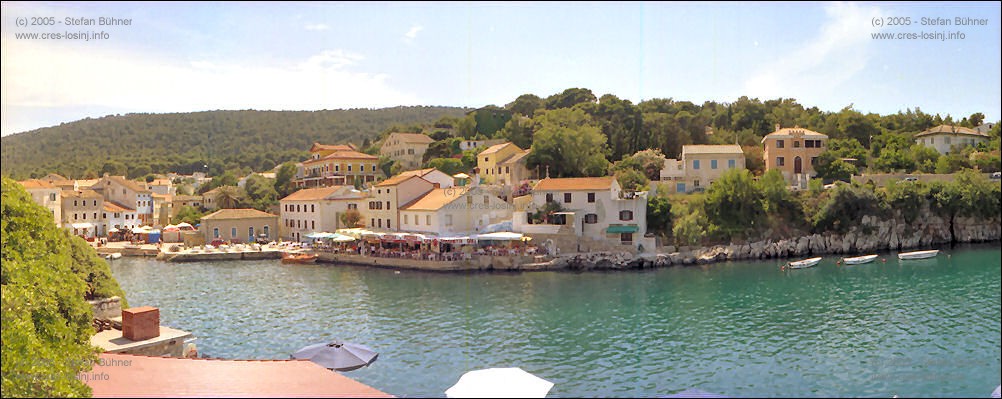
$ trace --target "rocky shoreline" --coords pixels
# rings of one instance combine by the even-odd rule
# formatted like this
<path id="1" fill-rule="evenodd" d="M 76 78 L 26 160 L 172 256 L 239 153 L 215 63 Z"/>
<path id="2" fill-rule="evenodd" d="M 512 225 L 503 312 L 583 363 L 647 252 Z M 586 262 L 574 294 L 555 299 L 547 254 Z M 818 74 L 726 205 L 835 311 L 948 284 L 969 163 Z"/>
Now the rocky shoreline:
<path id="1" fill-rule="evenodd" d="M 677 265 L 703 264 L 726 261 L 806 257 L 812 255 L 856 255 L 866 253 L 922 248 L 957 243 L 973 243 L 999 241 L 1002 236 L 1002 220 L 997 218 L 989 220 L 958 217 L 951 221 L 931 214 L 910 223 L 900 219 L 883 220 L 873 217 L 864 217 L 859 227 L 853 227 L 843 234 L 829 232 L 786 239 L 773 240 L 769 239 L 745 244 L 719 245 L 669 253 L 632 255 L 624 252 L 603 252 L 567 254 L 551 261 L 545 269 L 588 270 L 621 270 L 655 268 Z"/>

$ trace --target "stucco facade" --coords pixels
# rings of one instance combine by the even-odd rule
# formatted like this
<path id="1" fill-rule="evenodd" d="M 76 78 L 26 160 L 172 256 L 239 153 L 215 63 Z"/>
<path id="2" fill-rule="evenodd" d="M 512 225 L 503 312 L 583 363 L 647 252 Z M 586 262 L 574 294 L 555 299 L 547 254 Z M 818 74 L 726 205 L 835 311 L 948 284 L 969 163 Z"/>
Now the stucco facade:
<path id="1" fill-rule="evenodd" d="M 434 142 L 432 138 L 426 135 L 418 133 L 391 133 L 385 140 L 380 148 L 380 155 L 389 157 L 395 160 L 406 170 L 421 168 L 423 156 L 430 144 Z"/>
<path id="2" fill-rule="evenodd" d="M 349 210 L 356 210 L 361 213 L 361 207 L 366 204 L 368 199 L 365 193 L 355 190 L 350 186 L 335 186 L 322 188 L 302 189 L 280 200 L 280 219 L 279 234 L 284 239 L 294 241 L 308 241 L 307 235 L 314 232 L 332 232 L 341 228 L 350 228 L 356 226 L 345 226 L 341 219 L 342 215 Z"/>
<path id="3" fill-rule="evenodd" d="M 827 147 L 828 136 L 821 133 L 798 127 L 790 128 L 781 128 L 777 125 L 777 130 L 765 136 L 761 141 L 764 151 L 765 170 L 769 171 L 775 169 L 781 172 L 788 184 L 806 188 L 808 180 L 816 174 L 814 167 L 817 162 L 817 158 Z"/>
<path id="4" fill-rule="evenodd" d="M 990 137 L 987 133 L 983 133 L 977 130 L 963 127 L 946 125 L 941 125 L 922 132 L 915 135 L 915 139 L 916 143 L 933 148 L 941 154 L 946 154 L 955 149 L 972 146 L 989 141 Z"/>
<path id="5" fill-rule="evenodd" d="M 278 216 L 253 209 L 222 209 L 202 218 L 199 229 L 205 237 L 206 242 L 211 242 L 216 239 L 232 242 L 247 243 L 255 240 L 267 242 L 277 240 Z"/>
<path id="6" fill-rule="evenodd" d="M 398 175 L 378 183 L 370 189 L 370 196 L 361 210 L 363 221 L 368 228 L 373 230 L 394 231 L 400 231 L 400 221 L 399 208 L 419 198 L 435 188 L 435 184 L 416 176 Z"/>
<path id="7" fill-rule="evenodd" d="M 420 198 L 400 208 L 401 222 L 401 231 L 416 232 L 445 236 L 476 234 L 489 225 L 510 220 L 513 207 L 490 192 L 477 187 L 457 187 L 453 188 L 437 188 L 430 191 Z"/>

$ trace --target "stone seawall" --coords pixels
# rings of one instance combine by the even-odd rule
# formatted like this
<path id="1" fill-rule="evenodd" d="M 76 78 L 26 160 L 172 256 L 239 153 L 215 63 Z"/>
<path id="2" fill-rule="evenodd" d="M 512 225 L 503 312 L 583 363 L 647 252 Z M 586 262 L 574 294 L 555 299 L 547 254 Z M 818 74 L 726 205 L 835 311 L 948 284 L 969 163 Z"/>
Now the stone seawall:
<path id="1" fill-rule="evenodd" d="M 860 226 L 852 228 L 844 234 L 830 232 L 786 239 L 773 240 L 769 239 L 745 244 L 720 245 L 693 249 L 681 252 L 635 255 L 625 252 L 604 252 L 567 254 L 555 260 L 549 269 L 598 270 L 638 269 L 678 265 L 701 264 L 732 260 L 749 260 L 779 258 L 797 258 L 820 255 L 857 255 L 881 251 L 897 251 L 930 247 L 954 243 L 971 243 L 997 241 L 1002 237 L 1002 221 L 998 218 L 988 220 L 975 218 L 956 217 L 952 222 L 946 218 L 925 214 L 910 223 L 898 218 L 890 220 L 880 220 L 874 217 L 863 217 Z"/>

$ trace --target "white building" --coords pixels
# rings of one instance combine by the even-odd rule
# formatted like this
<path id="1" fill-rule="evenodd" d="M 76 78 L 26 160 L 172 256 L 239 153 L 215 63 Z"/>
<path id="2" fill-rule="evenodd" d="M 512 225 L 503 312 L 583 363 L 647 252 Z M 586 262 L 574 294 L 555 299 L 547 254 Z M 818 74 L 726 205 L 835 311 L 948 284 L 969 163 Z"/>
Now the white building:
<path id="1" fill-rule="evenodd" d="M 370 197 L 361 211 L 364 221 L 369 229 L 395 231 L 400 231 L 400 221 L 399 208 L 423 196 L 436 187 L 436 184 L 415 176 L 398 175 L 378 183 L 369 190 Z"/>
<path id="2" fill-rule="evenodd" d="M 531 224 L 532 215 L 549 203 L 557 203 L 563 210 L 559 215 L 557 225 L 571 226 L 575 235 L 592 239 L 617 242 L 624 245 L 632 245 L 641 240 L 646 232 L 647 192 L 624 192 L 613 176 L 602 177 L 568 178 L 547 178 L 539 181 L 534 187 L 529 201 L 524 211 L 516 211 L 513 215 L 513 229 L 517 232 L 527 233 L 556 232 L 558 229 L 540 229 L 536 226 L 548 226 Z"/>
<path id="3" fill-rule="evenodd" d="M 434 168 L 427 168 L 418 170 L 406 171 L 399 174 L 401 176 L 414 176 L 422 178 L 430 182 L 439 184 L 439 187 L 444 188 L 452 187 L 456 184 L 454 178 L 445 173 Z"/>
<path id="4" fill-rule="evenodd" d="M 682 149 L 681 160 L 667 159 L 663 168 L 660 172 L 661 182 L 669 185 L 669 192 L 686 193 L 705 190 L 726 171 L 732 169 L 746 169 L 746 164 L 744 154 L 740 146 L 736 145 L 684 145 Z"/>
<path id="5" fill-rule="evenodd" d="M 450 236 L 472 234 L 482 231 L 486 226 L 511 219 L 513 207 L 490 192 L 477 188 L 458 187 L 454 188 L 435 188 L 416 200 L 400 208 L 400 229 L 404 231 L 434 234 L 440 236 Z"/>
<path id="6" fill-rule="evenodd" d="M 489 147 L 498 144 L 504 143 L 507 140 L 501 139 L 489 139 L 485 140 L 464 140 L 460 142 L 460 151 L 466 151 L 472 149 L 484 147 Z"/>
<path id="7" fill-rule="evenodd" d="M 936 149 L 941 154 L 946 154 L 955 148 L 959 148 L 969 146 L 974 146 L 979 143 L 986 142 L 990 139 L 989 135 L 978 130 L 963 127 L 946 125 L 941 125 L 926 130 L 914 136 L 916 143 Z"/>
<path id="8" fill-rule="evenodd" d="M 298 241 L 309 240 L 304 236 L 316 232 L 333 232 L 337 229 L 356 227 L 354 226 L 345 226 L 341 217 L 349 210 L 359 211 L 360 205 L 365 203 L 367 198 L 366 194 L 353 188 L 353 186 L 332 186 L 299 190 L 280 200 L 279 233 L 283 239 Z"/>
<path id="9" fill-rule="evenodd" d="M 35 202 L 49 210 L 53 220 L 57 226 L 62 226 L 62 197 L 60 188 L 46 181 L 34 179 L 19 182 L 32 197 Z"/>

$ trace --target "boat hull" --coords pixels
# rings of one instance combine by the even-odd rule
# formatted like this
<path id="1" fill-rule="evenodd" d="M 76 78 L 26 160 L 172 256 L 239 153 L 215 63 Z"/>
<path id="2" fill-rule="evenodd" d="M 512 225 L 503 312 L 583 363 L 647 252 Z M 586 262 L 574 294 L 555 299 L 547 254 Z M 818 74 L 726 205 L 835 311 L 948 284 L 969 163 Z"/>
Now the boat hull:
<path id="1" fill-rule="evenodd" d="M 879 255 L 867 255 L 865 256 L 856 257 L 848 258 L 843 258 L 843 263 L 847 265 L 855 265 L 869 263 L 875 260 Z"/>
<path id="2" fill-rule="evenodd" d="M 938 255 L 939 250 L 930 250 L 926 251 L 919 251 L 903 253 L 898 254 L 899 259 L 904 260 L 925 259 L 934 257 Z"/>
<path id="3" fill-rule="evenodd" d="M 794 262 L 789 262 L 787 265 L 788 268 L 793 269 L 800 269 L 812 267 L 817 265 L 822 259 L 821 257 L 815 257 L 817 258 L 812 258 Z"/>
<path id="4" fill-rule="evenodd" d="M 285 255 L 281 258 L 282 263 L 298 264 L 302 264 L 315 263 L 319 256 L 315 254 L 298 254 L 296 255 Z"/>

